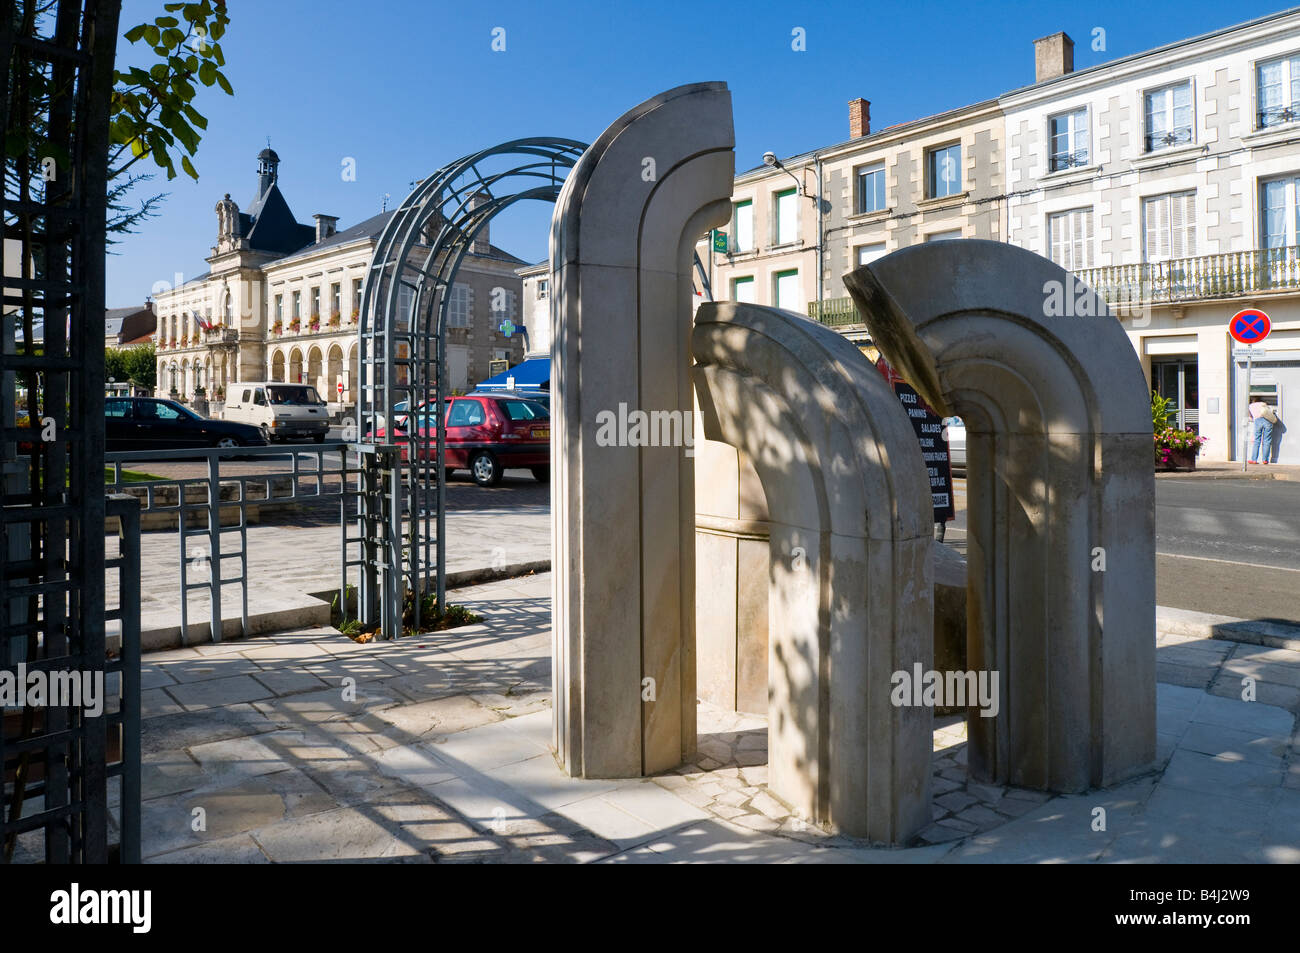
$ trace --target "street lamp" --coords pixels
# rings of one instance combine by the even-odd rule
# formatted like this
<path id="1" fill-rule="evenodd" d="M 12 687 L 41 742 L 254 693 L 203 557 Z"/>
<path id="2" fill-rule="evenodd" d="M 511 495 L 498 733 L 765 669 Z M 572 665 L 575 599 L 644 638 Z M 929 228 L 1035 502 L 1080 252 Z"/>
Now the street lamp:
<path id="1" fill-rule="evenodd" d="M 768 151 L 763 154 L 763 161 L 765 165 L 779 169 L 792 177 L 796 182 L 799 188 L 800 193 L 806 197 L 813 197 L 808 195 L 804 182 L 790 170 L 784 166 L 777 156 L 772 151 Z"/>
<path id="2" fill-rule="evenodd" d="M 817 277 L 816 282 L 818 311 L 820 316 L 823 298 L 824 254 L 824 207 L 822 199 L 822 175 L 821 158 L 818 153 L 813 156 L 818 187 L 817 196 L 808 195 L 803 179 L 784 166 L 774 152 L 766 151 L 761 158 L 766 166 L 779 169 L 792 177 L 797 183 L 800 194 L 813 200 L 817 211 L 817 242 L 815 248 L 817 263 Z"/>

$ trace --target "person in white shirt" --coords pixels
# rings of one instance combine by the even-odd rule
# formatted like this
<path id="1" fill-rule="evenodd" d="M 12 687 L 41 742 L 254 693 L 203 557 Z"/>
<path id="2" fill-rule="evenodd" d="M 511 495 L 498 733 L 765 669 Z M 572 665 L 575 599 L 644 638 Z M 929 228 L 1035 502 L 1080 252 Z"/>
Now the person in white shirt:
<path id="1" fill-rule="evenodd" d="M 1248 410 L 1253 423 L 1253 440 L 1248 458 L 1248 463 L 1267 465 L 1271 454 L 1273 423 L 1276 418 L 1270 406 L 1262 400 L 1255 400 L 1248 405 Z"/>

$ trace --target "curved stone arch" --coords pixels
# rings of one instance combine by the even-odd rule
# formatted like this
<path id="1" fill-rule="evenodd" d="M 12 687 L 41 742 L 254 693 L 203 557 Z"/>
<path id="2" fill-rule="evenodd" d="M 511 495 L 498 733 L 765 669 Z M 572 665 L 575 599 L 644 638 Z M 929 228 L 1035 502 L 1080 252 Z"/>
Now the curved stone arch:
<path id="1" fill-rule="evenodd" d="M 1002 242 L 968 240 L 909 247 L 849 273 L 844 280 L 881 351 L 940 413 L 972 414 L 967 427 L 969 535 L 968 661 L 972 668 L 1001 672 L 999 714 L 990 718 L 968 716 L 971 769 L 978 777 L 1047 790 L 1073 792 L 1110 784 L 1145 768 L 1155 756 L 1154 499 L 1151 422 L 1144 374 L 1128 338 L 1099 297 L 1049 260 Z M 1070 302 L 1069 314 L 1053 315 L 1052 300 Z"/>
<path id="2" fill-rule="evenodd" d="M 286 367 L 286 356 L 285 351 L 281 348 L 277 348 L 272 351 L 270 363 L 270 369 L 269 380 L 274 381 L 285 381 Z"/>
<path id="3" fill-rule="evenodd" d="M 930 822 L 931 708 L 893 705 L 891 674 L 932 668 L 933 597 L 930 564 L 932 509 L 925 466 L 910 422 L 882 376 L 839 334 L 800 315 L 756 305 L 725 302 L 700 306 L 693 331 L 694 375 L 706 436 L 742 450 L 754 464 L 766 495 L 770 524 L 769 780 L 772 790 L 805 815 L 854 836 L 900 844 Z"/>
<path id="4" fill-rule="evenodd" d="M 324 372 L 324 353 L 322 347 L 318 344 L 314 344 L 308 349 L 306 357 L 306 383 L 315 387 Z M 328 395 L 323 395 L 325 400 L 329 400 Z"/>
<path id="5" fill-rule="evenodd" d="M 696 742 L 694 631 L 694 468 L 682 447 L 599 444 L 598 416 L 628 408 L 688 416 L 693 408 L 689 341 L 694 243 L 709 228 L 729 220 L 734 164 L 730 95 L 724 83 L 700 83 L 669 90 L 635 107 L 610 125 L 583 154 L 564 183 L 553 218 L 551 235 L 553 516 L 554 725 L 557 754 L 568 773 L 585 777 L 629 777 L 671 769 L 693 753 Z"/>
<path id="6" fill-rule="evenodd" d="M 301 383 L 304 369 L 304 356 L 301 348 L 296 346 L 291 348 L 288 355 L 287 380 L 292 383 Z"/>

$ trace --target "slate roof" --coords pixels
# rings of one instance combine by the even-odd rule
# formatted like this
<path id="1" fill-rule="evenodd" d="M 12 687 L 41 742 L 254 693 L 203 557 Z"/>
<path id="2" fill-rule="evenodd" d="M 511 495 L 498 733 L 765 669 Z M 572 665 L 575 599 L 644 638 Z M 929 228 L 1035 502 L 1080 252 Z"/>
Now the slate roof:
<path id="1" fill-rule="evenodd" d="M 287 254 L 293 252 L 314 241 L 315 231 L 313 226 L 298 223 L 279 189 L 274 181 L 265 192 L 258 196 L 246 212 L 240 212 L 241 233 L 247 238 L 252 249 Z"/>
<path id="2" fill-rule="evenodd" d="M 365 239 L 377 239 L 390 219 L 395 213 L 395 209 L 380 213 L 336 233 L 318 244 L 314 242 L 314 228 L 308 227 L 310 244 L 276 260 L 275 265 L 326 249 Z M 487 257 L 511 263 L 525 264 L 525 262 L 495 245 L 490 245 L 491 253 Z"/>

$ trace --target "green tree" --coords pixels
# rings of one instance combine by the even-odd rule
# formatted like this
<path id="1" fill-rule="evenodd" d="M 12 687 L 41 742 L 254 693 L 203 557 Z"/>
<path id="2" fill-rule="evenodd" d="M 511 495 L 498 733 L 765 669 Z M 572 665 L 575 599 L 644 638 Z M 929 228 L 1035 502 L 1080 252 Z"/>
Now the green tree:
<path id="1" fill-rule="evenodd" d="M 133 382 L 152 391 L 156 385 L 156 351 L 153 343 L 149 342 L 123 349 L 105 348 L 105 382 L 111 379 L 120 382 Z"/>
<path id="2" fill-rule="evenodd" d="M 177 174 L 177 160 L 185 173 L 197 180 L 199 174 L 192 161 L 208 121 L 195 107 L 199 86 L 217 86 L 232 96 L 234 91 L 221 69 L 225 62 L 220 42 L 229 23 L 225 0 L 202 0 L 198 2 L 163 4 L 164 15 L 126 30 L 122 36 L 132 44 L 143 43 L 150 50 L 140 64 L 114 69 L 114 89 L 110 105 L 110 131 L 107 206 L 109 236 L 135 231 L 141 222 L 155 215 L 166 194 L 153 195 L 133 207 L 128 200 L 138 185 L 154 178 L 136 164 L 147 157 L 172 180 Z M 60 87 L 53 71 L 15 45 L 10 59 L 11 99 L 5 138 L 6 157 L 18 161 L 6 164 L 5 190 L 24 200 L 30 192 L 38 191 L 51 175 L 67 174 L 69 158 L 62 147 L 49 137 L 48 118 L 52 105 L 71 94 L 71 90 Z M 52 4 L 29 0 L 12 5 L 12 18 L 17 35 L 39 36 L 52 11 Z M 53 170 L 46 168 L 53 158 Z"/>

